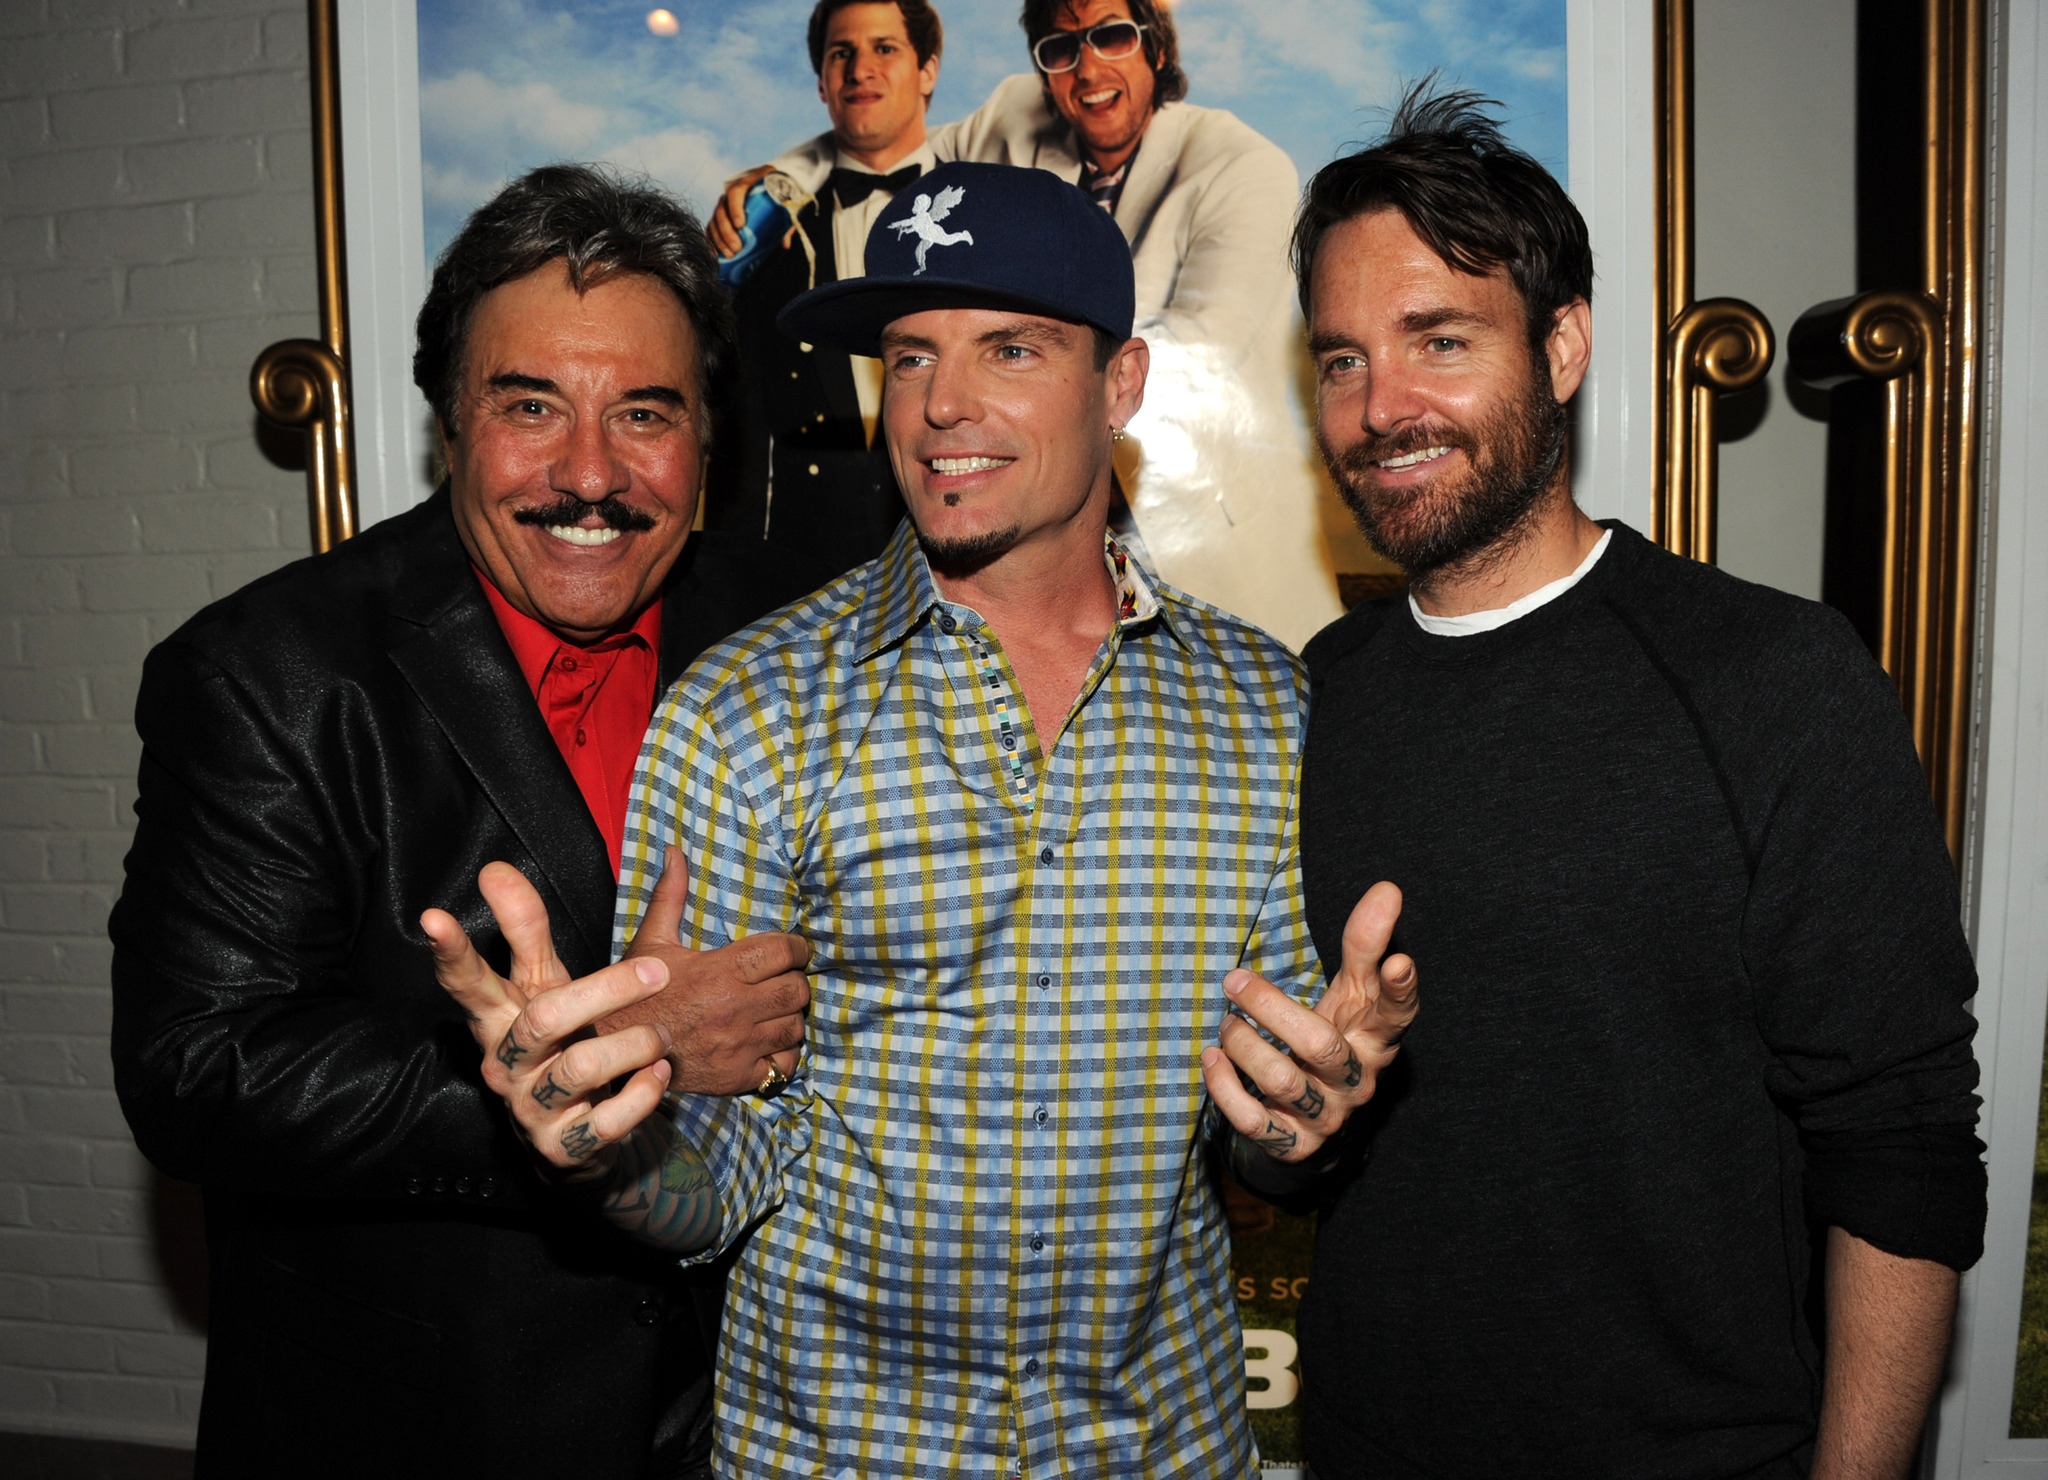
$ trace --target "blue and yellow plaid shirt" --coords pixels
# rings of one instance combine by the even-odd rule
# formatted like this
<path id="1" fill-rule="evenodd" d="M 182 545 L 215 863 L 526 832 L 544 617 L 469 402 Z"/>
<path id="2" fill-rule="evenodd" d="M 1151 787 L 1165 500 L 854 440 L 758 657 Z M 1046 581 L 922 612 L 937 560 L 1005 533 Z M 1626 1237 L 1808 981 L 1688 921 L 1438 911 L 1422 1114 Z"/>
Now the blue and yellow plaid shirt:
<path id="1" fill-rule="evenodd" d="M 906 522 L 882 557 L 703 656 L 658 707 L 627 820 L 616 938 L 630 939 L 671 841 L 685 848 L 694 871 L 684 939 L 707 947 L 758 931 L 793 930 L 813 943 L 808 1041 L 798 1078 L 776 1099 L 682 1097 L 677 1123 L 710 1163 L 724 1208 L 721 1248 L 746 1240 L 731 1281 L 719 1356 L 717 1466 L 724 1476 L 1250 1476 L 1257 1466 L 1246 1417 L 1242 1338 L 1228 1285 L 1228 1229 L 1203 1156 L 1212 1127 L 1198 1061 L 1226 1017 L 1223 975 L 1242 964 L 1306 996 L 1321 985 L 1301 901 L 1294 807 L 1307 695 L 1298 662 L 1277 642 L 1229 615 L 1154 584 L 1110 542 L 1122 613 L 1058 729 L 1037 730 L 998 641 L 974 610 L 943 600 Z"/>

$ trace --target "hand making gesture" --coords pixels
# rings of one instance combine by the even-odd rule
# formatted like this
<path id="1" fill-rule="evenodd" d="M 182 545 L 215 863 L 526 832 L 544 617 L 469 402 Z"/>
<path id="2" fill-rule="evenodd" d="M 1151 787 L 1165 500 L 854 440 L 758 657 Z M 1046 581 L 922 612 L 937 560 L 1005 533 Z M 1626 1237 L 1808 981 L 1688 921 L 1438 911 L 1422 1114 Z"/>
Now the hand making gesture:
<path id="1" fill-rule="evenodd" d="M 1400 1040 L 1418 1012 L 1417 971 L 1407 955 L 1385 955 L 1403 901 L 1398 887 L 1383 880 L 1365 894 L 1353 910 L 1343 933 L 1341 968 L 1313 1010 L 1249 970 L 1238 969 L 1225 977 L 1224 988 L 1238 1009 L 1223 1026 L 1218 1046 L 1202 1050 L 1203 1076 L 1213 1101 L 1239 1135 L 1277 1161 L 1298 1163 L 1315 1155 L 1358 1107 L 1373 1098 L 1379 1074 L 1394 1060 Z M 1270 1042 L 1255 1029 L 1263 1028 L 1279 1043 Z M 1247 1090 L 1239 1072 L 1257 1088 Z"/>

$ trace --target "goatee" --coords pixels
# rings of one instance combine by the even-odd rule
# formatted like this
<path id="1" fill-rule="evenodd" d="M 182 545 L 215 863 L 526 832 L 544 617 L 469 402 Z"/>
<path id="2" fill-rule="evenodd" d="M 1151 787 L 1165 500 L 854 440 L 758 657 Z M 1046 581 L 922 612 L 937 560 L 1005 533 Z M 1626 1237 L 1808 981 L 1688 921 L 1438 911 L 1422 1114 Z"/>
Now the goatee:
<path id="1" fill-rule="evenodd" d="M 1013 526 L 970 536 L 947 540 L 931 538 L 918 532 L 919 543 L 931 567 L 950 575 L 968 574 L 1006 553 L 1015 545 L 1021 534 L 1020 527 Z"/>
<path id="2" fill-rule="evenodd" d="M 1338 490 L 1366 538 L 1381 555 L 1401 567 L 1412 582 L 1475 555 L 1509 538 L 1527 520 L 1561 467 L 1567 438 L 1567 413 L 1549 389 L 1547 364 L 1521 397 L 1475 428 L 1431 426 L 1409 428 L 1385 437 L 1370 437 L 1337 453 L 1318 432 L 1318 440 Z M 1455 480 L 1441 478 L 1413 488 L 1388 492 L 1378 486 L 1376 463 L 1433 447 L 1457 448 L 1465 453 L 1469 471 Z"/>

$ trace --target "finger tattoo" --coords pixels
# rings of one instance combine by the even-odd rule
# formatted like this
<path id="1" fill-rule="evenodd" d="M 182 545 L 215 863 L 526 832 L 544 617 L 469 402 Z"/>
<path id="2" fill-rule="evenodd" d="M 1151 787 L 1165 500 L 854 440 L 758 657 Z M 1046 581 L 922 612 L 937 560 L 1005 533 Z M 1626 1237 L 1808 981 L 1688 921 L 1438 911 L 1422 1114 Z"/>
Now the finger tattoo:
<path id="1" fill-rule="evenodd" d="M 519 1062 L 529 1051 L 517 1042 L 513 1029 L 508 1027 L 496 1050 L 496 1058 L 508 1069 L 515 1068 Z"/>
<path id="2" fill-rule="evenodd" d="M 1315 1119 L 1319 1117 L 1325 1103 L 1325 1097 L 1311 1081 L 1306 1084 L 1303 1093 L 1291 1103 L 1292 1107 L 1308 1118 Z"/>
<path id="3" fill-rule="evenodd" d="M 533 1089 L 532 1096 L 542 1107 L 551 1107 L 555 1099 L 568 1097 L 570 1092 L 556 1082 L 550 1070 L 543 1083 Z"/>
<path id="4" fill-rule="evenodd" d="M 1348 1052 L 1344 1075 L 1344 1083 L 1346 1088 L 1356 1088 L 1362 1080 L 1362 1066 L 1355 1054 Z"/>
<path id="5" fill-rule="evenodd" d="M 586 1161 L 600 1149 L 601 1143 L 592 1130 L 588 1120 L 575 1123 L 563 1136 L 561 1144 L 565 1153 L 578 1162 Z"/>
<path id="6" fill-rule="evenodd" d="M 1298 1137 L 1295 1132 L 1283 1129 L 1269 1118 L 1265 1130 L 1251 1137 L 1253 1141 L 1269 1154 L 1278 1157 L 1294 1150 L 1298 1143 Z"/>

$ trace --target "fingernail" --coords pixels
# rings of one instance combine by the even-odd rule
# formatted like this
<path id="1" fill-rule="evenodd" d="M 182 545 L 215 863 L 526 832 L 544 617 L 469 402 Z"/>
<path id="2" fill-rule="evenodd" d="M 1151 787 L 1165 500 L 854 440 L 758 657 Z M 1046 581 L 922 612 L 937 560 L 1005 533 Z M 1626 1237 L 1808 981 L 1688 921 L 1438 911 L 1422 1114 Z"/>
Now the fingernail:
<path id="1" fill-rule="evenodd" d="M 1240 969 L 1227 974 L 1224 980 L 1224 989 L 1228 995 L 1235 997 L 1240 994 L 1250 975 L 1248 971 Z"/>
<path id="2" fill-rule="evenodd" d="M 1210 1046 L 1203 1049 L 1200 1056 L 1201 1065 L 1206 1069 L 1212 1067 L 1221 1057 L 1220 1051 L 1216 1047 Z"/>
<path id="3" fill-rule="evenodd" d="M 675 1045 L 675 1040 L 672 1032 L 666 1024 L 657 1020 L 653 1025 L 662 1043 L 665 1054 L 673 1052 Z"/>
<path id="4" fill-rule="evenodd" d="M 672 1069 L 666 1058 L 657 1061 L 653 1067 L 659 1079 L 665 1086 L 672 1077 Z"/>
<path id="5" fill-rule="evenodd" d="M 637 978 L 644 984 L 651 986 L 663 985 L 667 979 L 667 971 L 665 965 L 656 957 L 643 957 L 635 960 L 634 971 Z"/>

